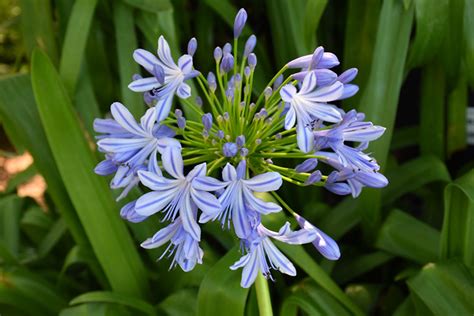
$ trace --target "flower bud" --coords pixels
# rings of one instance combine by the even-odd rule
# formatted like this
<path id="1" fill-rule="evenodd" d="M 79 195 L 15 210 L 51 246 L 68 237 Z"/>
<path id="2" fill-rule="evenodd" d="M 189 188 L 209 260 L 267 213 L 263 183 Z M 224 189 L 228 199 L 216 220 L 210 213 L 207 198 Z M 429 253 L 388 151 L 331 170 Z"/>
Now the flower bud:
<path id="1" fill-rule="evenodd" d="M 186 119 L 182 116 L 181 116 L 177 118 L 177 124 L 180 129 L 185 129 L 186 125 Z"/>
<path id="2" fill-rule="evenodd" d="M 216 62 L 219 62 L 221 60 L 223 53 L 222 54 L 222 49 L 220 47 L 216 47 L 214 50 L 213 56 L 214 54 L 214 60 L 215 58 Z"/>
<path id="3" fill-rule="evenodd" d="M 188 55 L 193 56 L 195 53 L 197 49 L 197 41 L 194 37 L 190 39 L 188 43 L 187 50 Z"/>
<path id="4" fill-rule="evenodd" d="M 232 45 L 230 43 L 226 43 L 223 47 L 223 55 L 228 54 L 230 54 L 232 51 Z"/>
<path id="5" fill-rule="evenodd" d="M 237 144 L 236 143 L 228 142 L 223 145 L 223 149 L 222 150 L 225 157 L 233 157 L 237 154 L 238 150 Z"/>
<path id="6" fill-rule="evenodd" d="M 303 162 L 295 167 L 296 172 L 300 173 L 307 172 L 311 171 L 315 169 L 318 163 L 318 160 L 315 158 L 309 158 L 311 159 L 307 159 Z"/>
<path id="7" fill-rule="evenodd" d="M 217 88 L 216 78 L 213 72 L 209 72 L 207 78 L 209 89 L 214 93 Z"/>
<path id="8" fill-rule="evenodd" d="M 250 53 L 252 54 L 249 54 L 248 59 L 248 64 L 252 70 L 253 69 L 256 67 L 257 62 L 257 58 L 255 54 L 254 53 Z"/>
<path id="9" fill-rule="evenodd" d="M 203 115 L 202 116 L 202 123 L 204 127 L 205 130 L 208 131 L 212 128 L 213 118 L 211 113 L 207 113 Z"/>
<path id="10" fill-rule="evenodd" d="M 222 62 L 220 66 L 221 71 L 225 73 L 226 73 L 233 69 L 234 65 L 234 59 L 233 55 L 229 53 L 230 54 L 225 54 L 223 58 L 222 57 Z"/>
<path id="11" fill-rule="evenodd" d="M 243 8 L 239 10 L 235 18 L 234 25 L 234 38 L 235 38 L 239 37 L 245 25 L 247 18 L 247 12 Z"/>
<path id="12" fill-rule="evenodd" d="M 243 147 L 245 144 L 245 140 L 246 140 L 244 135 L 241 135 L 236 138 L 236 143 L 238 147 Z"/>
<path id="13" fill-rule="evenodd" d="M 244 56 L 247 57 L 248 57 L 250 53 L 252 53 L 256 45 L 257 40 L 255 35 L 252 34 L 248 39 L 246 42 L 244 50 Z"/>

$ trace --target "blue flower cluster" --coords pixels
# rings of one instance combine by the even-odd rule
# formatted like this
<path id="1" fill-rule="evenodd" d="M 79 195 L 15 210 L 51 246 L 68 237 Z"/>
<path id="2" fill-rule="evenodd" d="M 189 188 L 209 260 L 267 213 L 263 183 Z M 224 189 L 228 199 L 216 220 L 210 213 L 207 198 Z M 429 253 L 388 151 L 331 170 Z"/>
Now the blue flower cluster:
<path id="1" fill-rule="evenodd" d="M 242 8 L 235 17 L 233 45 L 229 43 L 214 50 L 215 71 L 205 76 L 193 67 L 193 56 L 198 46 L 195 38 L 189 41 L 187 52 L 175 62 L 167 42 L 162 35 L 158 41 L 157 56 L 143 49 L 137 49 L 132 57 L 150 74 L 149 78 L 135 75 L 128 88 L 143 94 L 144 102 L 150 107 L 138 122 L 123 104 L 116 102 L 111 105 L 111 118 L 96 119 L 94 127 L 97 133 L 97 145 L 106 158 L 96 166 L 95 172 L 102 176 L 113 175 L 110 185 L 113 189 L 123 189 L 118 199 L 125 197 L 132 188 L 138 187 L 146 191 L 138 199 L 126 204 L 121 211 L 121 217 L 132 222 L 140 222 L 157 213 L 161 213 L 163 221 L 169 224 L 140 245 L 148 249 L 168 245 L 162 256 L 173 257 L 171 267 L 178 265 L 185 271 L 189 271 L 202 262 L 201 225 L 213 221 L 219 221 L 224 229 L 231 229 L 240 241 L 243 255 L 230 269 L 243 268 L 241 283 L 243 287 L 251 286 L 259 273 L 271 279 L 271 269 L 290 275 L 296 275 L 295 268 L 271 240 L 292 244 L 312 243 L 323 256 L 336 261 L 341 254 L 335 241 L 295 212 L 276 193 L 285 182 L 299 186 L 323 186 L 335 194 L 358 196 L 364 186 L 380 188 L 388 184 L 374 158 L 364 152 L 370 142 L 380 137 L 385 129 L 364 120 L 364 115 L 353 110 L 346 112 L 330 103 L 353 96 L 359 88 L 351 82 L 357 74 L 357 69 L 349 69 L 338 76 L 332 69 L 339 65 L 338 57 L 319 46 L 313 53 L 290 61 L 275 75 L 261 94 L 254 97 L 253 81 L 258 57 L 253 53 L 257 40 L 253 34 L 246 40 L 242 54 L 238 50 L 239 40 L 247 19 L 247 13 Z M 277 231 L 270 230 L 262 224 L 262 217 L 282 211 L 282 206 L 295 220 L 300 229 L 292 230 L 288 221 Z M 179 99 L 185 113 L 199 114 L 201 120 L 186 119 L 181 109 L 171 110 L 175 94 Z M 202 95 L 193 96 L 190 79 L 197 83 Z M 320 162 L 334 169 L 326 176 L 318 168 Z M 298 69 L 285 78 L 284 73 L 292 69 Z"/>

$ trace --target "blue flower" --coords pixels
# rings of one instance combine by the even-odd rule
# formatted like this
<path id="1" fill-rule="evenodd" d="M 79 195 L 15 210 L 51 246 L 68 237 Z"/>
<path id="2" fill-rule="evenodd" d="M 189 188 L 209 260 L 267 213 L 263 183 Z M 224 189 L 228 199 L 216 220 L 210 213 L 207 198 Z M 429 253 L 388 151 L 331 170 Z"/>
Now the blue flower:
<path id="1" fill-rule="evenodd" d="M 275 203 L 263 201 L 255 196 L 253 192 L 268 192 L 278 190 L 282 184 L 282 179 L 280 174 L 276 172 L 268 172 L 246 179 L 246 163 L 243 159 L 236 168 L 230 164 L 225 165 L 222 174 L 223 182 L 210 177 L 201 177 L 196 179 L 193 183 L 194 189 L 209 191 L 217 191 L 225 188 L 224 192 L 219 196 L 219 201 L 222 207 L 220 211 L 216 214 L 203 214 L 199 221 L 204 223 L 211 220 L 218 219 L 224 224 L 232 220 L 235 232 L 238 237 L 242 239 L 246 238 L 251 232 L 251 225 L 248 217 L 248 213 L 253 211 L 262 214 L 267 214 L 281 211 L 281 207 Z"/>
<path id="2" fill-rule="evenodd" d="M 314 132 L 315 147 L 317 150 L 329 147 L 338 155 L 343 166 L 358 170 L 371 171 L 378 171 L 380 167 L 374 159 L 361 151 L 367 146 L 369 142 L 378 139 L 384 132 L 386 128 L 379 126 L 375 126 L 370 122 L 363 122 L 363 116 L 358 114 L 354 109 L 344 114 L 343 120 L 338 124 L 329 129 L 325 129 Z M 349 146 L 344 143 L 347 142 L 358 142 L 362 144 L 355 148 Z"/>
<path id="3" fill-rule="evenodd" d="M 135 80 L 127 86 L 133 91 L 138 92 L 150 92 L 151 95 L 158 100 L 157 105 L 157 120 L 161 121 L 167 117 L 170 111 L 174 94 L 181 98 L 186 99 L 191 95 L 191 89 L 189 85 L 184 82 L 187 80 L 195 77 L 200 73 L 193 69 L 193 60 L 191 55 L 186 54 L 181 56 L 176 64 L 172 58 L 169 45 L 162 35 L 158 41 L 158 51 L 157 49 L 158 58 L 148 51 L 141 49 L 136 49 L 133 55 L 136 62 L 145 68 L 154 77 L 140 78 Z"/>
<path id="4" fill-rule="evenodd" d="M 326 258 L 330 260 L 338 260 L 340 257 L 340 251 L 338 246 L 336 242 L 331 238 L 319 229 L 314 226 L 304 218 L 297 214 L 295 217 L 298 223 L 301 228 L 307 231 L 315 231 L 316 237 L 312 243 L 319 252 Z"/>
<path id="5" fill-rule="evenodd" d="M 143 169 L 156 168 L 157 162 L 157 153 L 161 153 L 167 146 L 180 146 L 179 142 L 172 138 L 175 134 L 171 129 L 165 126 L 157 124 L 155 120 L 155 108 L 149 109 L 141 119 L 140 124 L 137 123 L 131 114 L 121 103 L 116 102 L 111 105 L 111 112 L 113 119 L 96 119 L 94 122 L 94 128 L 96 132 L 104 134 L 97 136 L 99 150 L 105 153 L 106 159 L 97 165 L 95 172 L 100 175 L 107 175 L 115 173 L 110 185 L 112 189 L 119 188 L 125 188 L 124 192 L 119 196 L 119 199 L 125 196 L 131 188 L 138 184 L 137 171 Z"/>
<path id="6" fill-rule="evenodd" d="M 185 176 L 183 173 L 183 160 L 181 156 L 181 149 L 176 147 L 170 146 L 165 149 L 162 154 L 162 163 L 165 170 L 173 179 L 165 178 L 159 169 L 153 172 L 149 171 L 139 171 L 138 175 L 142 184 L 152 190 L 152 192 L 146 193 L 137 200 L 135 207 L 135 211 L 142 216 L 149 216 L 160 211 L 166 213 L 164 220 L 168 220 L 175 221 L 178 216 L 180 217 L 185 231 L 196 241 L 200 241 L 200 228 L 196 221 L 197 209 L 201 209 L 206 216 L 214 217 L 221 211 L 221 206 L 216 197 L 207 191 L 213 191 L 213 189 L 193 187 L 192 183 L 196 180 L 206 176 L 206 162 L 196 166 Z"/>
<path id="7" fill-rule="evenodd" d="M 348 167 L 344 165 L 340 157 L 334 153 L 320 151 L 315 154 L 326 157 L 320 160 L 328 164 L 337 169 L 337 171 L 333 171 L 328 177 L 326 181 L 325 187 L 332 192 L 339 195 L 343 195 L 352 194 L 353 198 L 359 196 L 363 187 L 365 186 L 375 188 L 384 188 L 388 183 L 387 177 L 375 170 L 370 170 L 358 169 L 350 166 Z"/>
<path id="8" fill-rule="evenodd" d="M 199 242 L 190 234 L 187 231 L 184 227 L 183 222 L 180 217 L 177 217 L 174 222 L 157 232 L 153 237 L 149 238 L 142 243 L 141 246 L 146 249 L 151 249 L 159 247 L 170 241 L 170 244 L 159 259 L 161 260 L 167 253 L 170 257 L 174 252 L 174 257 L 169 269 L 171 269 L 177 264 L 186 272 L 190 271 L 194 268 L 196 264 L 202 264 L 203 251 L 199 246 Z"/>
<path id="9" fill-rule="evenodd" d="M 233 270 L 243 267 L 241 282 L 241 287 L 248 288 L 253 284 L 260 271 L 266 278 L 271 278 L 270 269 L 278 270 L 283 273 L 293 276 L 297 274 L 294 266 L 288 258 L 282 254 L 280 250 L 273 244 L 270 238 L 272 238 L 288 244 L 303 244 L 313 242 L 317 236 L 317 232 L 314 230 L 301 229 L 297 231 L 292 231 L 288 222 L 277 232 L 272 231 L 266 228 L 260 223 L 253 230 L 251 235 L 244 242 L 247 253 L 230 267 Z"/>
<path id="10" fill-rule="evenodd" d="M 297 139 L 298 147 L 304 152 L 309 152 L 313 147 L 313 137 L 312 133 L 313 127 L 312 125 L 315 120 L 320 120 L 335 123 L 341 121 L 342 117 L 340 112 L 335 106 L 325 103 L 338 100 L 342 94 L 343 90 L 343 84 L 337 81 L 331 85 L 322 87 L 317 87 L 317 80 L 315 72 L 310 72 L 304 79 L 301 89 L 297 91 L 296 87 L 290 84 L 286 85 L 280 90 L 280 94 L 284 102 L 288 104 L 289 108 L 285 118 L 285 129 L 291 129 L 296 123 L 297 127 Z"/>

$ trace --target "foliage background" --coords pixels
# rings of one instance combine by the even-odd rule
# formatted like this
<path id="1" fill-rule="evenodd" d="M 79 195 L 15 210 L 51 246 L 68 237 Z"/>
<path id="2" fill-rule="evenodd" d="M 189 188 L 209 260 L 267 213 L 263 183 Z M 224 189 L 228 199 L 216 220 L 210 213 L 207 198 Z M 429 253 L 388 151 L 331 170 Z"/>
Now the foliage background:
<path id="1" fill-rule="evenodd" d="M 167 260 L 156 262 L 162 250 L 145 251 L 137 245 L 159 228 L 160 222 L 123 223 L 106 181 L 91 172 L 99 157 L 93 146 L 92 120 L 105 115 L 111 102 L 121 100 L 138 115 L 145 110 L 140 96 L 126 89 L 132 74 L 140 72 L 130 55 L 137 46 L 154 51 L 159 34 L 165 34 L 175 55 L 184 50 L 188 39 L 195 35 L 199 44 L 195 63 L 203 71 L 213 68 L 212 49 L 230 39 L 233 19 L 239 7 L 246 7 L 250 20 L 244 34 L 256 33 L 258 40 L 257 86 L 262 90 L 275 71 L 292 58 L 312 52 L 318 43 L 339 56 L 344 68 L 359 67 L 360 93 L 342 106 L 366 112 L 367 118 L 388 128 L 386 134 L 371 148 L 391 183 L 383 191 L 366 189 L 359 199 L 337 197 L 318 189 L 288 189 L 283 193 L 292 206 L 340 243 L 343 258 L 336 262 L 324 261 L 312 247 L 281 247 L 298 267 L 298 276 L 290 279 L 275 273 L 276 283 L 270 284 L 274 314 L 345 315 L 472 315 L 474 311 L 474 150 L 467 146 L 466 114 L 474 86 L 474 0 L 261 0 L 255 1 L 191 0 L 0 0 L 0 106 L 2 158 L 29 152 L 35 163 L 9 178 L 0 197 L 0 314 L 5 315 L 135 315 L 139 314 L 176 315 L 258 315 L 255 291 L 239 288 L 239 274 L 227 268 L 238 256 L 233 238 L 209 224 L 204 233 L 205 263 L 190 273 L 169 269 Z M 39 173 L 48 185 L 42 201 L 20 196 L 20 186 Z"/>

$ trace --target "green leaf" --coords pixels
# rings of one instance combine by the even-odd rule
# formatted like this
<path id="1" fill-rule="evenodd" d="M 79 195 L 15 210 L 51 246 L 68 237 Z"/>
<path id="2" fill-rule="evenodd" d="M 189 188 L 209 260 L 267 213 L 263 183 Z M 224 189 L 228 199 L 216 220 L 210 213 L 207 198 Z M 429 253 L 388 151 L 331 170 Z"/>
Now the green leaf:
<path id="1" fill-rule="evenodd" d="M 434 3 L 430 0 L 415 0 L 416 28 L 416 36 L 409 53 L 408 64 L 410 68 L 415 67 L 432 60 L 438 53 L 443 52 L 440 49 L 441 45 L 445 39 L 447 33 L 449 21 L 449 10 L 450 0 L 440 0 Z"/>
<path id="2" fill-rule="evenodd" d="M 20 231 L 19 226 L 22 208 L 24 203 L 23 199 L 15 195 L 9 195 L 11 196 L 4 197 L 0 199 L 0 239 L 4 244 L 4 245 L 13 256 L 17 256 L 19 251 L 20 243 Z"/>
<path id="3" fill-rule="evenodd" d="M 41 257 L 45 257 L 53 248 L 57 244 L 67 231 L 67 227 L 63 219 L 59 218 L 54 224 L 39 245 L 38 250 L 38 255 Z"/>
<path id="4" fill-rule="evenodd" d="M 74 94 L 80 71 L 90 27 L 97 1 L 98 0 L 77 0 L 74 5 L 71 15 L 69 18 L 68 25 L 62 49 L 60 64 L 60 74 L 64 81 L 65 86 L 70 95 Z"/>
<path id="5" fill-rule="evenodd" d="M 351 105 L 355 105 L 359 104 L 360 98 L 367 88 L 367 83 L 371 68 L 371 64 L 373 57 L 381 4 L 381 0 L 348 0 L 347 16 L 345 25 L 344 57 L 343 64 L 345 69 L 353 67 L 358 68 L 358 74 L 354 81 L 360 87 L 361 91 L 347 101 Z"/>
<path id="6" fill-rule="evenodd" d="M 392 203 L 405 194 L 413 191 L 427 184 L 435 181 L 448 182 L 450 181 L 450 175 L 444 163 L 437 158 L 432 156 L 421 156 L 387 172 L 387 177 L 391 183 L 383 190 L 383 203 L 386 204 Z"/>
<path id="7" fill-rule="evenodd" d="M 304 31 L 304 1 L 293 1 L 291 2 L 283 0 L 267 0 L 266 5 L 269 12 L 268 16 L 270 24 L 272 38 L 274 46 L 273 50 L 275 54 L 278 65 L 282 65 L 299 56 L 311 53 L 315 49 L 306 47 L 305 42 L 300 34 L 302 29 Z M 317 21 L 318 16 L 311 12 L 311 17 Z"/>
<path id="8" fill-rule="evenodd" d="M 113 289 L 119 292 L 139 296 L 145 294 L 146 282 L 145 271 L 131 238 L 124 224 L 119 217 L 117 208 L 105 180 L 94 174 L 93 171 L 96 161 L 85 138 L 65 89 L 56 71 L 46 55 L 40 51 L 36 51 L 33 56 L 32 69 L 32 77 L 33 87 L 42 123 L 56 163 L 64 183 L 92 245 L 94 251 Z"/>
<path id="9" fill-rule="evenodd" d="M 98 316 L 129 316 L 133 315 L 125 308 L 121 306 L 110 304 L 93 303 L 84 304 L 68 308 L 61 311 L 60 316 L 87 316 L 91 315 Z"/>
<path id="10" fill-rule="evenodd" d="M 120 78 L 120 83 L 122 101 L 136 118 L 140 118 L 144 111 L 143 98 L 140 93 L 136 93 L 128 89 L 128 85 L 131 81 L 134 74 L 140 73 L 139 65 L 132 58 L 134 50 L 138 48 L 136 36 L 134 29 L 134 23 L 133 10 L 119 1 L 114 2 L 114 14 L 115 34 L 117 45 L 118 67 Z M 157 3 L 154 1 L 150 1 L 148 2 Z M 142 2 L 140 1 L 131 1 L 134 2 Z"/>
<path id="11" fill-rule="evenodd" d="M 129 307 L 133 309 L 144 313 L 148 315 L 152 315 L 156 314 L 153 306 L 142 300 L 135 298 L 126 295 L 113 292 L 105 291 L 98 291 L 94 292 L 89 292 L 81 295 L 73 299 L 70 303 L 70 305 L 73 305 L 85 303 L 110 303 L 117 304 Z"/>
<path id="12" fill-rule="evenodd" d="M 326 273 L 306 252 L 302 246 L 290 245 L 279 242 L 275 242 L 282 251 L 295 263 L 304 271 L 319 285 L 329 293 L 342 304 L 343 304 L 348 311 L 355 315 L 363 315 L 363 313 L 358 306 L 356 306 L 330 277 Z"/>
<path id="13" fill-rule="evenodd" d="M 22 0 L 20 1 L 21 9 L 21 17 L 22 35 L 27 51 L 28 56 L 31 58 L 32 51 L 35 47 L 39 47 L 45 51 L 50 57 L 54 63 L 58 63 L 58 54 L 53 25 L 53 17 L 51 3 L 47 1 Z"/>
<path id="14" fill-rule="evenodd" d="M 396 129 L 393 134 L 391 143 L 390 147 L 392 151 L 408 147 L 417 145 L 419 142 L 419 126 L 409 126 L 407 127 L 401 127 Z"/>
<path id="15" fill-rule="evenodd" d="M 315 49 L 316 43 L 316 35 L 318 28 L 319 23 L 322 16 L 324 12 L 328 2 L 327 0 L 308 0 L 306 5 L 303 24 L 304 28 L 304 33 L 305 51 L 310 51 Z"/>
<path id="16" fill-rule="evenodd" d="M 292 289 L 292 294 L 287 297 L 283 302 L 280 311 L 280 316 L 298 315 L 298 308 L 309 315 L 350 315 L 341 304 L 325 291 L 311 281 L 305 280 Z"/>
<path id="17" fill-rule="evenodd" d="M 206 275 L 200 286 L 198 294 L 198 306 L 197 315 L 243 315 L 245 310 L 245 304 L 249 289 L 245 289 L 240 286 L 240 273 L 237 271 L 232 271 L 228 268 L 239 259 L 239 253 L 236 247 L 232 249 L 213 266 Z"/>
<path id="18" fill-rule="evenodd" d="M 84 68 L 80 76 L 77 86 L 75 98 L 75 107 L 77 110 L 84 128 L 88 131 L 89 135 L 95 135 L 95 132 L 93 126 L 94 119 L 101 116 L 101 115 L 97 99 L 96 99 L 89 74 L 86 68 Z"/>
<path id="19" fill-rule="evenodd" d="M 410 37 L 413 19 L 413 7 L 405 9 L 402 2 L 398 0 L 383 1 L 382 10 L 380 14 L 375 46 L 369 79 L 360 103 L 358 110 L 365 113 L 368 120 L 387 128 L 383 137 L 375 142 L 371 143 L 369 150 L 378 161 L 383 169 L 388 156 L 392 133 L 394 126 L 399 96 L 403 78 L 405 61 Z M 359 199 L 359 209 L 361 213 L 363 231 L 366 238 L 371 239 L 380 224 L 380 218 L 381 194 L 380 190 L 369 190 L 362 193 Z"/>
<path id="20" fill-rule="evenodd" d="M 172 5 L 170 1 L 171 0 L 122 0 L 127 4 L 142 10 L 148 11 L 152 13 L 156 13 L 160 11 L 164 11 L 172 9 Z"/>
<path id="21" fill-rule="evenodd" d="M 425 266 L 418 275 L 408 281 L 408 285 L 411 291 L 416 294 L 431 311 L 435 315 L 471 315 L 474 308 L 474 277 L 462 265 L 456 262 L 448 262 L 446 263 L 431 263 Z"/>
<path id="22" fill-rule="evenodd" d="M 432 154 L 442 160 L 445 158 L 445 113 L 446 85 L 443 67 L 437 63 L 433 63 L 424 67 L 422 73 L 421 93 L 420 130 L 420 150 L 422 155 Z M 436 7 L 437 5 L 432 6 Z"/>
<path id="23" fill-rule="evenodd" d="M 457 85 L 450 93 L 448 97 L 447 141 L 447 152 L 449 157 L 455 152 L 465 149 L 467 145 L 466 124 L 467 120 L 468 94 L 468 88 L 466 78 L 464 75 L 459 77 Z"/>
<path id="24" fill-rule="evenodd" d="M 469 267 L 474 268 L 474 250 L 472 246 L 474 242 L 474 170 L 471 171 L 447 186 L 444 193 L 445 201 L 445 210 L 443 226 L 441 236 L 441 258 L 452 258 L 459 257 Z"/>
<path id="25" fill-rule="evenodd" d="M 393 210 L 381 227 L 376 243 L 376 247 L 391 253 L 414 261 L 420 263 L 426 263 L 438 260 L 438 252 L 440 240 L 440 235 L 438 231 L 404 212 L 397 210 Z"/>
<path id="26" fill-rule="evenodd" d="M 466 68 L 466 73 L 468 77 L 469 82 L 472 88 L 474 88 L 474 38 L 472 35 L 472 31 L 474 28 L 474 4 L 472 1 L 466 0 L 464 6 L 464 24 L 463 29 L 465 48 L 464 56 L 465 60 Z"/>
<path id="27" fill-rule="evenodd" d="M 11 126 L 15 127 L 15 132 L 35 160 L 34 164 L 45 179 L 48 187 L 48 191 L 51 196 L 54 203 L 64 219 L 76 243 L 84 246 L 89 244 L 87 238 L 73 207 L 63 184 L 56 165 L 52 163 L 53 156 L 41 123 L 35 102 L 30 81 L 28 75 L 19 75 L 3 78 L 0 82 L 0 114 L 3 121 L 8 121 Z"/>
<path id="28" fill-rule="evenodd" d="M 358 200 L 351 197 L 346 197 L 343 201 L 338 204 L 325 216 L 318 222 L 318 227 L 333 238 L 337 240 L 354 227 L 360 222 L 360 215 L 357 208 Z"/>
<path id="29" fill-rule="evenodd" d="M 193 289 L 183 289 L 176 291 L 172 294 L 164 299 L 158 306 L 160 310 L 164 313 L 169 316 L 192 316 L 196 315 L 197 299 L 197 290 Z M 187 304 L 183 304 L 184 301 Z"/>
<path id="30" fill-rule="evenodd" d="M 18 270 L 10 271 L 12 272 L 0 270 L 2 277 L 0 283 L 0 301 L 5 300 L 9 295 L 12 300 L 22 296 L 24 301 L 19 304 L 15 301 L 5 302 L 17 306 L 28 305 L 35 306 L 36 310 L 32 315 L 40 315 L 44 314 L 48 315 L 57 315 L 60 310 L 66 305 L 66 302 L 62 296 L 54 291 L 54 287 L 50 285 L 47 281 L 36 275 L 25 270 Z"/>
<path id="31" fill-rule="evenodd" d="M 344 261 L 344 260 L 337 264 L 334 270 L 333 276 L 337 281 L 338 283 L 343 284 L 353 279 L 366 273 L 371 270 L 384 264 L 393 259 L 393 255 L 381 251 L 377 251 L 369 254 L 359 255 Z"/>

